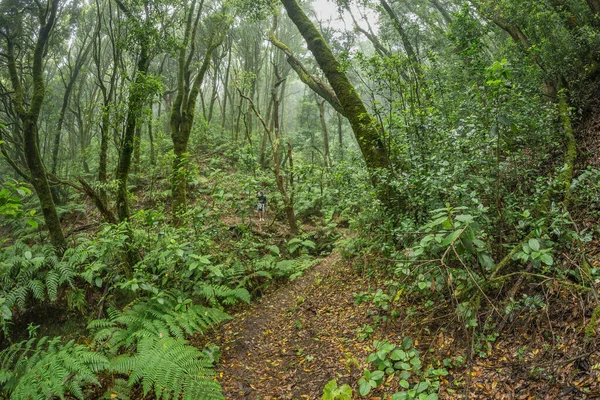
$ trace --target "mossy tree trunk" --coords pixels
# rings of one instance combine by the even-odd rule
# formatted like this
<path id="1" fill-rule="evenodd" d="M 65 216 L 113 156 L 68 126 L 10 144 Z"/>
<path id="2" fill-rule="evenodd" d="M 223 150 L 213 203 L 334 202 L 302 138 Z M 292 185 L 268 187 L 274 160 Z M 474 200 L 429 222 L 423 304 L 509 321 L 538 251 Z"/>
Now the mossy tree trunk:
<path id="1" fill-rule="evenodd" d="M 447 25 L 450 25 L 452 22 L 452 18 L 449 12 L 439 0 L 429 0 L 430 4 L 440 12 L 443 18 Z"/>
<path id="2" fill-rule="evenodd" d="M 284 81 L 279 79 L 278 80 L 272 89 L 273 107 L 273 124 L 275 135 L 274 141 L 272 141 L 274 164 L 274 168 L 277 186 L 282 196 L 284 203 L 284 209 L 287 217 L 290 230 L 293 235 L 297 235 L 298 230 L 293 203 L 293 192 L 294 194 L 293 180 L 290 178 L 290 191 L 289 195 L 284 185 L 283 177 L 281 171 L 281 163 L 279 157 L 279 152 L 281 141 L 281 136 L 279 116 L 279 111 L 280 105 L 279 98 L 277 94 L 278 86 Z M 293 165 L 291 157 L 291 147 L 288 141 L 288 155 L 290 162 L 290 166 L 291 174 L 293 174 Z M 277 75 L 277 70 L 275 67 L 275 71 Z"/>
<path id="3" fill-rule="evenodd" d="M 102 33 L 103 13 L 105 10 L 101 9 L 99 0 L 95 1 L 97 19 L 97 23 L 93 39 L 93 58 L 96 71 L 97 83 L 102 95 L 102 112 L 100 122 L 100 146 L 98 174 L 98 180 L 101 184 L 99 191 L 98 196 L 105 206 L 107 205 L 107 198 L 105 186 L 108 178 L 107 170 L 108 160 L 108 151 L 109 133 L 111 128 L 110 121 L 110 113 L 113 105 L 115 94 L 119 63 L 117 61 L 120 57 L 120 49 L 116 44 L 112 29 L 108 29 L 108 35 L 110 47 L 103 47 L 103 37 Z M 110 48 L 113 61 L 108 83 L 103 78 L 106 72 L 103 63 L 103 49 Z M 110 1 L 106 3 L 108 9 L 107 13 L 112 16 L 112 4 Z"/>
<path id="4" fill-rule="evenodd" d="M 380 182 L 378 170 L 391 168 L 387 150 L 382 139 L 382 135 L 376 121 L 368 111 L 353 85 L 349 80 L 343 68 L 318 30 L 301 8 L 296 0 L 281 0 L 290 18 L 301 33 L 320 68 L 329 82 L 342 107 L 344 115 L 349 121 L 367 166 L 370 171 L 371 179 L 374 185 L 378 186 Z M 381 199 L 387 202 L 386 198 Z"/>
<path id="5" fill-rule="evenodd" d="M 197 41 L 196 36 L 204 1 L 201 1 L 196 10 L 196 1 L 193 1 L 188 11 L 183 44 L 178 54 L 177 93 L 171 110 L 170 121 L 170 128 L 174 149 L 174 156 L 171 181 L 173 204 L 172 202 L 173 219 L 176 224 L 182 223 L 181 215 L 187 208 L 187 183 L 188 177 L 187 158 L 188 144 L 194 121 L 197 99 L 200 92 L 200 88 L 210 64 L 213 52 L 223 42 L 226 25 L 224 18 L 212 28 L 203 61 L 194 79 L 192 81 L 192 73 L 194 69 L 192 62 L 196 53 Z"/>
<path id="6" fill-rule="evenodd" d="M 423 81 L 423 71 L 416 52 L 409 38 L 407 33 L 398 16 L 386 0 L 380 0 L 380 4 L 387 14 L 391 21 L 393 26 L 400 36 L 401 41 L 411 67 L 418 81 Z"/>
<path id="7" fill-rule="evenodd" d="M 117 187 L 117 213 L 120 221 L 125 221 L 129 219 L 130 215 L 130 210 L 128 198 L 128 180 L 135 143 L 134 143 L 137 127 L 142 110 L 145 103 L 146 93 L 145 87 L 150 60 L 150 56 L 148 47 L 146 42 L 142 41 L 138 58 L 135 81 L 130 90 L 128 101 L 125 131 L 121 144 L 118 166 L 116 171 Z"/>
<path id="8" fill-rule="evenodd" d="M 11 32 L 7 26 L 0 30 L 7 43 L 5 58 L 6 57 L 13 94 L 11 99 L 17 114 L 22 123 L 23 141 L 25 160 L 30 172 L 30 181 L 39 199 L 46 226 L 48 230 L 51 242 L 58 254 L 62 254 L 66 247 L 66 242 L 52 196 L 45 166 L 42 160 L 38 145 L 38 120 L 45 95 L 45 81 L 43 71 L 43 60 L 51 34 L 56 22 L 59 0 L 51 0 L 45 5 L 37 2 L 37 16 L 39 24 L 39 28 L 33 51 L 31 72 L 32 76 L 32 95 L 29 101 L 25 100 L 25 90 L 22 84 L 23 79 L 18 73 L 24 70 L 18 67 L 15 51 L 15 32 Z M 18 51 L 23 51 L 19 46 Z"/>

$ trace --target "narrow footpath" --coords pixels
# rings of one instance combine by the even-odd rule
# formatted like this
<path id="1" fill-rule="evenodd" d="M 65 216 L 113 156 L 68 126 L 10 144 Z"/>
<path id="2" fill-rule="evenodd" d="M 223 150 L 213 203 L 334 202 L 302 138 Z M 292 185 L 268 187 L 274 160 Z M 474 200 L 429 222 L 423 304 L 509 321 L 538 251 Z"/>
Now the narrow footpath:
<path id="1" fill-rule="evenodd" d="M 217 373 L 227 399 L 281 399 L 320 399 L 325 383 L 335 378 L 340 385 L 346 383 L 355 384 L 360 374 L 358 360 L 365 358 L 365 344 L 357 341 L 356 328 L 365 324 L 367 320 L 365 307 L 354 305 L 353 292 L 367 290 L 365 280 L 335 252 L 294 281 L 280 287 L 243 312 L 239 314 L 219 331 L 215 341 L 221 347 L 222 355 L 217 369 Z"/>

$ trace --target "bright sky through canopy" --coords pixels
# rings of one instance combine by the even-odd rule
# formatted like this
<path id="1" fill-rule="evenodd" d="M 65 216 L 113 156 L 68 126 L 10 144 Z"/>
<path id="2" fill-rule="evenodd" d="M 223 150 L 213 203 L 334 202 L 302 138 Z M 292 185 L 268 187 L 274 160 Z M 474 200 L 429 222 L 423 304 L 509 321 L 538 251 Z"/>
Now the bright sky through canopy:
<path id="1" fill-rule="evenodd" d="M 312 4 L 318 19 L 323 22 L 330 21 L 329 25 L 336 29 L 352 29 L 352 21 L 350 15 L 347 11 L 343 11 L 343 20 L 340 16 L 338 7 L 335 1 L 331 0 L 314 0 Z M 361 8 L 362 12 L 366 14 L 372 24 L 374 24 L 377 18 L 376 14 L 372 10 Z M 361 26 L 364 24 L 361 20 L 360 16 L 354 3 L 351 7 L 356 18 Z"/>

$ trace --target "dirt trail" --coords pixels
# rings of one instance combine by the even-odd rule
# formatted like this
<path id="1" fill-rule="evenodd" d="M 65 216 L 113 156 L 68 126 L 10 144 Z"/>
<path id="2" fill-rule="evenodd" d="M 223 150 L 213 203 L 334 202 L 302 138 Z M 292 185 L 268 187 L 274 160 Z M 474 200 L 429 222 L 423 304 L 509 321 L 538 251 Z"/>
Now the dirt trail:
<path id="1" fill-rule="evenodd" d="M 227 399 L 316 399 L 321 397 L 323 387 L 330 379 L 337 379 L 339 384 L 356 382 L 359 373 L 354 360 L 365 354 L 364 345 L 356 342 L 356 328 L 365 324 L 365 311 L 363 307 L 354 305 L 353 292 L 364 290 L 365 281 L 334 252 L 307 272 L 303 276 L 265 296 L 248 310 L 235 316 L 235 319 L 221 329 L 216 341 L 223 351 L 217 371 Z"/>

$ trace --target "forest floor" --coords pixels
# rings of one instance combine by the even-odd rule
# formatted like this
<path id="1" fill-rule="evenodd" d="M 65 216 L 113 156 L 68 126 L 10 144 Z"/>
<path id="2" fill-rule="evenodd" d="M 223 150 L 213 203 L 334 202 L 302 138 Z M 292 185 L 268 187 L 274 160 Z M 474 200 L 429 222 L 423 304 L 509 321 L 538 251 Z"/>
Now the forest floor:
<path id="1" fill-rule="evenodd" d="M 227 399 L 320 399 L 324 385 L 330 380 L 337 379 L 339 384 L 356 382 L 360 374 L 357 360 L 365 357 L 367 350 L 364 343 L 356 342 L 356 328 L 364 324 L 367 317 L 365 307 L 354 305 L 353 291 L 366 290 L 366 281 L 334 251 L 299 278 L 288 284 L 276 288 L 246 310 L 236 315 L 234 320 L 225 325 L 216 336 L 215 343 L 221 347 L 222 355 L 217 371 Z"/>

